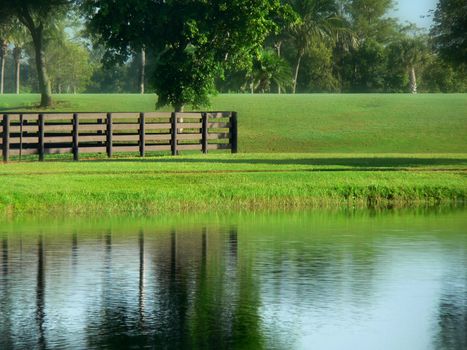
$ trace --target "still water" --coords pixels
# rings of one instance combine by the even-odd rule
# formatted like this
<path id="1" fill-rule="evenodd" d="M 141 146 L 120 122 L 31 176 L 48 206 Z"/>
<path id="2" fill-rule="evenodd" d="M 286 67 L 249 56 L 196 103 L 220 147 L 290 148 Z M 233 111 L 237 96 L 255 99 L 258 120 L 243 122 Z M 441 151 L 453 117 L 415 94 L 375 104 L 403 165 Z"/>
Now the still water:
<path id="1" fill-rule="evenodd" d="M 184 216 L 172 218 L 94 219 L 72 221 L 56 219 L 3 222 L 0 226 L 0 349 L 123 349 L 138 348 L 333 349 L 467 349 L 467 209 L 397 210 L 393 211 L 344 211 L 274 214 L 240 214 L 220 216 Z"/>

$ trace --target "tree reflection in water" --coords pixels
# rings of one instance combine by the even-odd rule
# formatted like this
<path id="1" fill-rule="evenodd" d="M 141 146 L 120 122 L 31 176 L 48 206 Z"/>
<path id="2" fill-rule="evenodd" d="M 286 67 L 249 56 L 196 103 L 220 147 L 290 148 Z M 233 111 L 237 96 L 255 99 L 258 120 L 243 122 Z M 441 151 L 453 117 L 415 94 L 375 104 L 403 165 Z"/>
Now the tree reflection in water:
<path id="1" fill-rule="evenodd" d="M 10 307 L 10 298 L 0 298 L 0 349 L 2 348 L 2 344 L 6 348 L 13 346 L 14 342 L 12 338 L 12 323 L 9 317 L 7 309 Z M 2 258 L 1 263 L 0 288 L 0 295 L 9 296 L 9 266 L 9 253 L 8 236 L 6 235 L 2 237 L 2 252 L 1 256 Z"/>
<path id="2" fill-rule="evenodd" d="M 410 216 L 406 219 L 381 217 L 377 215 L 361 219 L 345 216 L 336 225 L 336 217 L 267 217 L 262 221 L 255 216 L 245 225 L 245 219 L 187 226 L 166 225 L 161 228 L 152 222 L 141 226 L 132 223 L 129 228 L 107 225 L 85 231 L 78 226 L 56 235 L 34 231 L 28 235 L 0 233 L 0 349 L 87 348 L 91 349 L 166 348 L 301 348 L 310 340 L 326 349 L 324 341 L 340 341 L 338 336 L 319 338 L 319 332 L 326 327 L 329 335 L 343 332 L 348 336 L 365 327 L 374 327 L 379 333 L 365 335 L 365 341 L 373 335 L 374 343 L 358 343 L 365 349 L 373 348 L 380 334 L 399 334 L 398 317 L 414 327 L 401 334 L 410 338 L 416 346 L 418 336 L 435 349 L 464 349 L 467 344 L 467 285 L 466 264 L 467 240 L 462 219 L 447 231 L 447 220 L 426 222 L 431 217 Z M 414 304 L 428 316 L 437 307 L 437 316 L 417 320 L 417 315 L 406 311 Z M 407 287 L 407 276 L 411 276 L 411 286 Z M 419 286 L 430 288 L 427 294 Z M 429 324 L 437 326 L 428 332 Z"/>
<path id="3" fill-rule="evenodd" d="M 6 237 L 5 236 L 2 240 L 2 273 L 4 277 L 6 277 L 8 273 L 8 238 Z"/>
<path id="4" fill-rule="evenodd" d="M 88 320 L 86 335 L 87 335 L 87 348 L 127 349 L 133 346 L 137 347 L 141 345 L 138 337 L 134 337 L 131 333 L 135 326 L 129 322 L 129 316 L 125 300 L 119 298 L 120 292 L 114 283 L 114 275 L 117 271 L 114 270 L 112 264 L 112 234 L 109 230 L 104 236 L 104 253 L 103 266 L 104 274 L 103 274 L 101 303 L 99 312 L 93 314 Z"/>
<path id="5" fill-rule="evenodd" d="M 42 234 L 39 235 L 37 254 L 37 276 L 36 299 L 36 319 L 38 331 L 38 349 L 46 349 L 45 324 L 45 283 L 45 277 L 44 254 L 44 242 Z"/>
<path id="6" fill-rule="evenodd" d="M 78 235 L 76 231 L 72 233 L 72 265 L 75 270 L 77 266 L 78 250 Z"/>
<path id="7" fill-rule="evenodd" d="M 139 321 L 139 327 L 141 331 L 144 326 L 144 232 L 141 230 L 139 234 L 139 281 L 138 285 L 139 285 L 138 299 Z"/>
<path id="8" fill-rule="evenodd" d="M 145 235 L 141 231 L 138 236 L 139 263 L 138 274 L 138 322 L 133 324 L 132 310 L 116 288 L 113 279 L 115 275 L 112 252 L 112 234 L 108 233 L 105 238 L 104 261 L 105 276 L 102 287 L 102 303 L 99 318 L 89 319 L 87 329 L 87 345 L 93 348 L 108 347 L 115 349 L 133 347 L 161 346 L 165 348 L 174 348 L 261 347 L 260 316 L 256 313 L 259 303 L 259 294 L 253 281 L 251 261 L 242 266 L 240 271 L 238 265 L 238 233 L 236 228 L 232 227 L 225 236 L 225 245 L 215 241 L 215 251 L 211 253 L 209 249 L 209 234 L 207 228 L 203 228 L 200 233 L 190 234 L 191 238 L 198 237 L 199 241 L 188 244 L 186 240 L 180 244 L 178 237 L 185 233 L 179 233 L 174 230 L 169 233 L 166 248 L 160 247 L 150 255 L 153 261 L 154 296 L 149 297 L 145 282 L 145 248 Z M 146 314 L 145 307 L 148 301 L 152 299 L 154 312 Z M 248 329 L 249 336 L 238 336 Z M 164 240 L 160 239 L 157 244 L 163 244 Z M 217 250 L 223 246 L 222 252 Z"/>
<path id="9" fill-rule="evenodd" d="M 453 277 L 449 280 L 456 280 L 457 284 L 446 283 L 447 288 L 443 291 L 440 299 L 438 311 L 438 333 L 435 340 L 436 348 L 441 350 L 458 349 L 467 349 L 467 272 L 462 279 L 462 275 Z M 467 260 L 466 258 L 464 268 L 467 264 Z"/>

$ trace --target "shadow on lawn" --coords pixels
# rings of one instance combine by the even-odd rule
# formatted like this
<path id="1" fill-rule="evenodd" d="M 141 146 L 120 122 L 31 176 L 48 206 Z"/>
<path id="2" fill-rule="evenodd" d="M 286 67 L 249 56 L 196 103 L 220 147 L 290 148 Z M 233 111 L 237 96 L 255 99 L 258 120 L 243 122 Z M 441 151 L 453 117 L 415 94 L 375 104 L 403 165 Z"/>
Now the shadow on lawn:
<path id="1" fill-rule="evenodd" d="M 422 167 L 433 166 L 446 166 L 463 165 L 467 166 L 467 159 L 457 158 L 405 158 L 401 157 L 397 158 L 314 158 L 288 159 L 239 159 L 217 158 L 209 158 L 205 159 L 199 158 L 159 158 L 122 159 L 88 160 L 91 162 L 95 161 L 116 162 L 146 162 L 169 163 L 175 164 L 179 163 L 208 164 L 212 163 L 235 164 L 293 165 L 320 166 L 342 166 L 372 168 L 370 167 L 393 168 Z"/>
<path id="2" fill-rule="evenodd" d="M 17 113 L 24 112 L 28 112 L 34 110 L 34 111 L 39 110 L 40 110 L 40 112 L 44 111 L 42 109 L 41 111 L 39 105 L 23 105 L 19 106 L 16 106 L 0 107 L 0 114 L 5 113 L 10 113 L 15 112 L 13 113 L 19 112 Z"/>
<path id="3" fill-rule="evenodd" d="M 30 113 L 30 112 L 45 113 L 52 108 L 67 108 L 71 106 L 71 103 L 67 101 L 54 101 L 52 106 L 46 108 L 40 107 L 39 103 L 35 103 L 19 105 L 15 106 L 0 106 L 0 114 L 7 114 L 9 113 L 14 114 L 23 112 Z"/>

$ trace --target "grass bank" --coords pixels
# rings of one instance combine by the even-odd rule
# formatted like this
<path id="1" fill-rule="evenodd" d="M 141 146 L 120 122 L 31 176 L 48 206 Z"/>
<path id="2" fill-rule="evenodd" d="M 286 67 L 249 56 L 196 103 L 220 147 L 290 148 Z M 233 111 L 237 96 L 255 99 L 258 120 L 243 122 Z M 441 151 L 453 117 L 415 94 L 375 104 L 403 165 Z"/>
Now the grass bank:
<path id="1" fill-rule="evenodd" d="M 210 155 L 189 155 L 177 157 L 156 157 L 140 158 L 122 157 L 109 161 L 94 159 L 85 160 L 78 163 L 68 162 L 16 162 L 0 165 L 0 211 L 11 214 L 37 213 L 93 214 L 97 212 L 114 214 L 121 213 L 153 214 L 158 213 L 278 208 L 300 208 L 318 206 L 352 205 L 361 206 L 401 206 L 419 204 L 425 205 L 451 202 L 464 203 L 467 198 L 467 154 L 404 155 L 400 154 L 379 155 L 369 154 L 214 154 Z"/>
<path id="2" fill-rule="evenodd" d="M 239 146 L 241 154 L 183 155 L 179 157 L 152 156 L 144 159 L 122 155 L 108 162 L 103 155 L 79 162 L 54 162 L 55 156 L 47 156 L 48 162 L 15 162 L 0 165 L 0 211 L 8 213 L 31 213 L 62 212 L 66 214 L 125 213 L 159 213 L 276 208 L 292 208 L 345 205 L 370 206 L 402 206 L 419 204 L 464 203 L 467 197 L 467 95 L 327 95 L 219 95 L 213 99 L 212 110 L 235 110 L 239 112 Z M 111 95 L 67 95 L 55 96 L 56 105 L 50 110 L 71 111 L 150 111 L 154 109 L 156 97 L 152 95 Z M 38 95 L 0 96 L 0 111 L 36 110 Z M 58 159 L 71 159 L 70 155 Z"/>
<path id="3" fill-rule="evenodd" d="M 212 110 L 234 110 L 239 112 L 239 148 L 240 152 L 269 153 L 283 152 L 318 153 L 459 153 L 467 151 L 467 94 L 421 94 L 416 96 L 405 94 L 304 94 L 302 95 L 220 95 L 212 99 Z M 90 95 L 55 95 L 56 106 L 50 110 L 67 111 L 154 111 L 156 96 L 152 95 L 127 94 L 123 95 L 108 94 Z M 39 95 L 2 95 L 0 99 L 0 111 L 35 110 Z"/>

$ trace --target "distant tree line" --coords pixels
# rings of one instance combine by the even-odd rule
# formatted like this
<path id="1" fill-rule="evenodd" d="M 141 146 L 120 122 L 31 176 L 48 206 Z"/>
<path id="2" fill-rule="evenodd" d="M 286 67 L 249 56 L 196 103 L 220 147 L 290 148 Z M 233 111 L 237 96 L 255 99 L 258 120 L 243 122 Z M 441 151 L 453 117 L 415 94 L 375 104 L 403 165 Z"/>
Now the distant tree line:
<path id="1" fill-rule="evenodd" d="M 2 0 L 0 4 L 0 93 L 40 92 L 42 106 L 50 105 L 52 93 L 156 92 L 159 97 L 158 106 L 170 104 L 180 111 L 186 105 L 202 106 L 209 103 L 209 96 L 218 91 L 244 93 L 369 92 L 467 92 L 467 3 L 463 0 L 440 0 L 432 15 L 434 24 L 430 30 L 422 30 L 409 23 L 404 24 L 389 15 L 394 5 L 393 0 L 260 0 L 253 2 L 246 0 L 169 0 L 163 1 L 135 0 Z"/>

